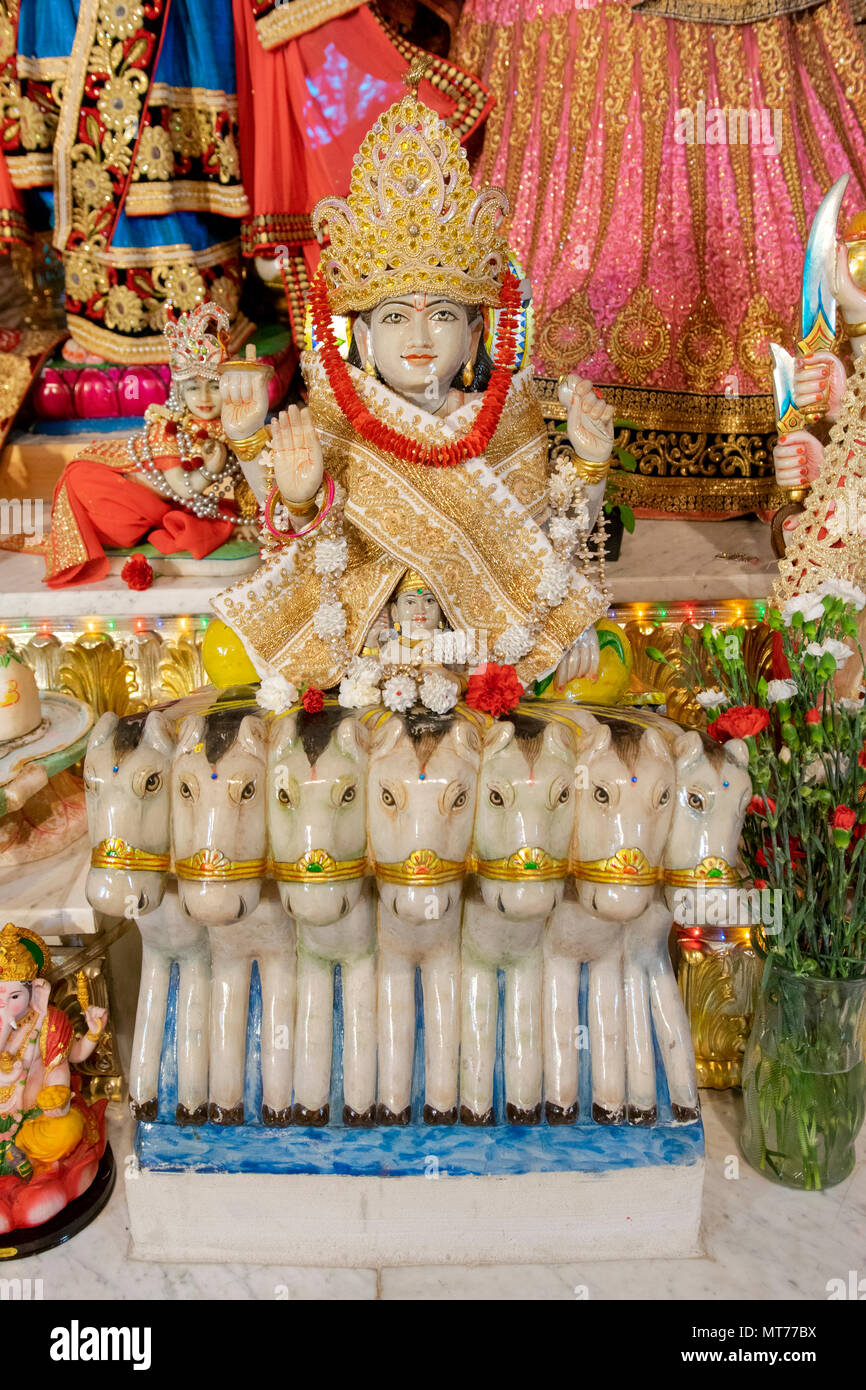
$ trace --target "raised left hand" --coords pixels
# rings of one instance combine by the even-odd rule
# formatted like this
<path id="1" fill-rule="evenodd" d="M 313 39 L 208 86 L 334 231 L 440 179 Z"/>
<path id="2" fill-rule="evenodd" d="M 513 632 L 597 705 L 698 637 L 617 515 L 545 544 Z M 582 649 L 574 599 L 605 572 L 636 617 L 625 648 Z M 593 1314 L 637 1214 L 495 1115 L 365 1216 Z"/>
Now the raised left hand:
<path id="1" fill-rule="evenodd" d="M 559 400 L 568 407 L 567 424 L 568 437 L 577 455 L 589 462 L 604 463 L 610 456 L 614 442 L 613 407 L 598 396 L 590 382 L 571 373 L 559 385 Z"/>
<path id="2" fill-rule="evenodd" d="M 106 1009 L 90 1005 L 86 1009 L 84 1015 L 87 1026 L 88 1032 L 95 1035 L 101 1034 L 104 1029 L 108 1015 Z"/>
<path id="3" fill-rule="evenodd" d="M 243 441 L 254 435 L 264 426 L 269 409 L 268 388 L 268 377 L 264 371 L 249 371 L 239 370 L 222 373 L 219 384 L 222 401 L 222 425 L 227 438 L 233 441 Z"/>

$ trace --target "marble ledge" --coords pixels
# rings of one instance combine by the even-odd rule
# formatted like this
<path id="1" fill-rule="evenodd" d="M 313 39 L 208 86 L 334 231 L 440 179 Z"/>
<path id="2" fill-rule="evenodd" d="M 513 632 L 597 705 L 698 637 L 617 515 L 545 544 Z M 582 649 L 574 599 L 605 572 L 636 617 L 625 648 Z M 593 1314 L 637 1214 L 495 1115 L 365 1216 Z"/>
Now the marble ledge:
<path id="1" fill-rule="evenodd" d="M 771 549 L 769 528 L 754 518 L 740 518 L 722 522 L 698 523 L 685 519 L 637 521 L 635 533 L 625 535 L 620 560 L 607 568 L 614 604 L 737 599 L 765 600 L 777 571 Z M 76 619 L 99 618 L 173 617 L 209 613 L 211 598 L 233 580 L 216 580 L 212 577 L 161 577 L 144 593 L 129 590 L 119 576 L 110 576 L 99 584 L 50 590 L 43 582 L 44 562 L 39 556 L 0 552 L 0 622 L 35 619 L 51 623 Z"/>

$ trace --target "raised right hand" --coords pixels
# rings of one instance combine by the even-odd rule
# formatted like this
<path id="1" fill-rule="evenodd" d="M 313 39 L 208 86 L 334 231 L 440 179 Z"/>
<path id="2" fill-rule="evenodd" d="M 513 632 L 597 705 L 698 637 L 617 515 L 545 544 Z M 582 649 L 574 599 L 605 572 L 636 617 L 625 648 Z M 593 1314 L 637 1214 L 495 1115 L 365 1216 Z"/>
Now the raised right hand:
<path id="1" fill-rule="evenodd" d="M 823 460 L 823 447 L 815 437 L 805 430 L 797 430 L 785 435 L 781 435 L 773 450 L 776 481 L 781 487 L 794 488 L 811 484 L 819 475 Z"/>
<path id="2" fill-rule="evenodd" d="M 308 409 L 299 410 L 298 406 L 290 406 L 287 412 L 283 412 L 271 422 L 272 448 L 276 481 L 285 502 L 292 506 L 302 506 L 312 501 L 322 484 L 323 460 L 321 446 Z"/>
<path id="3" fill-rule="evenodd" d="M 837 417 L 846 385 L 845 367 L 832 353 L 822 351 L 795 359 L 793 373 L 793 391 L 794 403 L 798 409 L 809 408 L 821 408 L 823 415 L 832 423 Z"/>

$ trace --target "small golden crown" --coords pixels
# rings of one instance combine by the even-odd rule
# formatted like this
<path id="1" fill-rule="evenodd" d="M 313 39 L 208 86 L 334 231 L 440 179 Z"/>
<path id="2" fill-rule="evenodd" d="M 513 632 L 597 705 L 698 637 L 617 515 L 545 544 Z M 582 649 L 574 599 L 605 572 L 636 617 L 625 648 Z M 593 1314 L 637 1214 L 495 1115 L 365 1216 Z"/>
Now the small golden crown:
<path id="1" fill-rule="evenodd" d="M 394 600 L 409 592 L 432 592 L 428 583 L 418 572 L 412 569 L 408 569 L 394 591 Z"/>
<path id="2" fill-rule="evenodd" d="M 180 381 L 201 377 L 218 380 L 218 369 L 225 357 L 224 344 L 228 339 L 230 320 L 228 313 L 213 301 L 198 305 L 191 311 L 167 322 L 164 332 L 170 346 L 170 365 L 173 378 Z M 217 335 L 206 331 L 212 321 L 217 327 Z"/>
<path id="3" fill-rule="evenodd" d="M 366 136 L 354 160 L 348 199 L 330 197 L 320 200 L 312 215 L 317 235 L 327 226 L 331 246 L 323 251 L 321 265 L 333 313 L 368 310 L 387 298 L 418 292 L 436 292 L 463 304 L 497 306 L 508 261 L 507 240 L 497 232 L 499 218 L 510 210 L 505 193 L 496 187 L 476 191 L 471 182 L 467 157 L 457 138 L 432 110 L 410 93 L 380 116 Z"/>
<path id="4" fill-rule="evenodd" d="M 43 939 L 37 934 L 7 923 L 0 934 L 0 980 L 29 982 L 37 978 L 50 964 L 50 953 Z"/>

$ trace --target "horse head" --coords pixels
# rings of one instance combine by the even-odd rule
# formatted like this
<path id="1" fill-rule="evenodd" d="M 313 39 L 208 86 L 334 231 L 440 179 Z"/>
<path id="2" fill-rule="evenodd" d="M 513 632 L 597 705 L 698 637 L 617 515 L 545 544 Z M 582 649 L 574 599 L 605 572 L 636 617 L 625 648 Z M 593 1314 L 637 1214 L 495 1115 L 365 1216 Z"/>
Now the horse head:
<path id="1" fill-rule="evenodd" d="M 190 715 L 181 724 L 171 772 L 172 843 L 181 904 L 188 916 L 208 926 L 226 925 L 244 918 L 258 907 L 267 858 L 266 805 L 267 730 L 263 719 L 246 707 L 227 705 L 202 715 Z"/>
<path id="2" fill-rule="evenodd" d="M 442 716 L 414 709 L 402 715 L 391 714 L 372 736 L 368 780 L 368 836 L 382 899 L 397 918 L 414 927 L 443 916 L 459 898 L 471 843 L 482 738 L 474 722 L 456 710 Z"/>
<path id="3" fill-rule="evenodd" d="M 280 717 L 274 724 L 268 762 L 267 812 L 273 869 L 285 909 L 300 922 L 322 927 L 347 915 L 356 905 L 363 889 L 366 861 L 366 788 L 368 732 L 358 718 L 331 706 L 314 715 L 301 710 Z"/>
<path id="4" fill-rule="evenodd" d="M 724 890 L 740 881 L 736 869 L 739 839 L 752 790 L 748 769 L 749 761 L 748 748 L 743 740 L 733 739 L 721 745 L 698 731 L 687 731 L 674 741 L 676 793 L 672 822 L 662 861 L 665 869 L 666 899 L 672 908 L 677 889 L 692 888 L 703 882 L 709 890 L 715 885 Z"/>
<path id="5" fill-rule="evenodd" d="M 85 891 L 90 905 L 108 916 L 143 915 L 156 909 L 163 900 L 170 863 L 170 769 L 174 748 L 174 729 L 167 715 L 157 710 L 121 718 L 112 713 L 103 714 L 92 731 L 84 762 L 84 783 L 92 853 Z"/>

